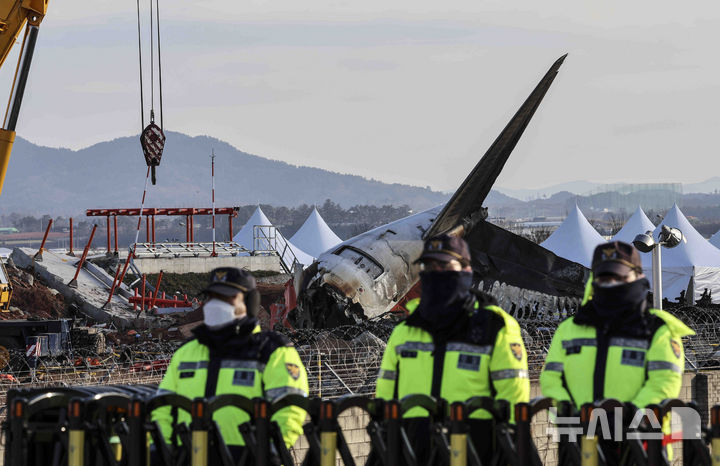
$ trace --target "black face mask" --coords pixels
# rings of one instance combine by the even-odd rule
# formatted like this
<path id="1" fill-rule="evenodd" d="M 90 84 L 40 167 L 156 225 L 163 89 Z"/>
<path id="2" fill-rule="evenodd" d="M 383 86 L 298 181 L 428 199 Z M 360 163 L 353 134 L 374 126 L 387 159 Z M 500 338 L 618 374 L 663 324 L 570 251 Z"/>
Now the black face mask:
<path id="1" fill-rule="evenodd" d="M 420 302 L 417 311 L 423 319 L 435 326 L 446 327 L 452 324 L 463 310 L 463 305 L 470 295 L 469 291 L 472 285 L 472 272 L 458 271 L 428 271 L 420 273 L 420 277 L 422 289 Z"/>
<path id="2" fill-rule="evenodd" d="M 643 278 L 631 282 L 609 287 L 601 287 L 593 283 L 593 295 L 592 302 L 595 309 L 600 317 L 613 318 L 618 316 L 626 311 L 638 310 L 643 308 L 649 291 L 649 283 L 647 279 Z"/>

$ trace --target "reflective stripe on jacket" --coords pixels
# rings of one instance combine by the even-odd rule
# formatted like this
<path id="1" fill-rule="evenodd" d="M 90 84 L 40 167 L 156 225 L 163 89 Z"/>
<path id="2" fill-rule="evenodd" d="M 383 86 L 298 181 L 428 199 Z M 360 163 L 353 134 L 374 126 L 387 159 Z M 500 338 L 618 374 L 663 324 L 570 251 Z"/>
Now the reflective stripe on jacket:
<path id="1" fill-rule="evenodd" d="M 487 335 L 480 344 L 459 340 L 450 340 L 440 348 L 435 346 L 431 333 L 402 321 L 392 332 L 385 351 L 377 381 L 376 396 L 383 399 L 401 399 L 407 395 L 414 394 L 438 395 L 449 402 L 464 401 L 475 396 L 492 396 L 498 399 L 505 399 L 512 403 L 528 401 L 530 390 L 526 352 L 517 321 L 499 307 L 491 305 L 478 309 L 474 312 L 489 312 L 487 322 L 496 322 L 494 335 Z M 427 411 L 421 408 L 412 408 L 404 417 L 427 417 Z M 477 411 L 470 418 L 486 419 L 490 418 L 489 412 Z M 406 306 L 411 313 L 417 306 L 420 300 L 411 300 Z M 438 378 L 439 393 L 432 393 L 434 376 Z M 435 355 L 443 353 L 444 348 L 444 359 L 441 364 L 435 364 Z"/>

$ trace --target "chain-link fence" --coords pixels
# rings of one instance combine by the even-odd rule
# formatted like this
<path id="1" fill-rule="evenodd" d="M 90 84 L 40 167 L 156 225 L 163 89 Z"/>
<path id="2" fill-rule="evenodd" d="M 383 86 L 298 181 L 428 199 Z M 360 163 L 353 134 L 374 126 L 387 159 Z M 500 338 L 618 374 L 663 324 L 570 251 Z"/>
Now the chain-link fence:
<path id="1" fill-rule="evenodd" d="M 387 341 L 394 327 L 400 319 L 394 315 L 388 314 L 361 324 L 327 329 L 282 330 L 295 345 L 308 372 L 311 396 L 334 397 L 350 394 L 370 394 L 374 392 L 375 382 Z M 34 363 L 21 351 L 12 351 L 4 356 L 10 359 L 0 375 L 0 393 L 17 386 L 88 385 L 118 383 L 152 383 L 160 380 L 174 351 L 181 342 L 156 340 L 130 345 L 121 345 L 101 354 L 86 350 L 76 350 L 68 354 L 40 358 Z M 720 309 L 686 306 L 669 311 L 695 330 L 696 335 L 684 338 L 687 370 L 720 369 Z M 530 376 L 534 379 L 538 377 L 553 335 L 559 323 L 573 313 L 572 309 L 549 313 L 526 307 L 510 310 L 520 323 L 527 351 Z"/>
<path id="2" fill-rule="evenodd" d="M 356 325 L 319 330 L 311 329 L 291 332 L 287 334 L 294 343 L 308 372 L 311 396 L 326 397 L 334 397 L 351 394 L 373 394 L 375 387 L 375 382 L 387 341 L 397 321 L 389 316 Z"/>
<path id="3" fill-rule="evenodd" d="M 387 341 L 399 318 L 388 315 L 358 325 L 338 327 L 333 329 L 309 329 L 286 332 L 295 344 L 308 371 L 311 396 L 333 397 L 351 394 L 374 394 L 376 377 Z M 720 369 L 720 309 L 687 306 L 668 310 L 695 331 L 696 335 L 684 338 L 686 370 Z M 511 307 L 510 311 L 520 324 L 528 356 L 530 379 L 538 379 L 553 336 L 560 322 L 574 314 L 574 310 L 571 306 L 550 312 L 537 305 L 518 308 Z"/>

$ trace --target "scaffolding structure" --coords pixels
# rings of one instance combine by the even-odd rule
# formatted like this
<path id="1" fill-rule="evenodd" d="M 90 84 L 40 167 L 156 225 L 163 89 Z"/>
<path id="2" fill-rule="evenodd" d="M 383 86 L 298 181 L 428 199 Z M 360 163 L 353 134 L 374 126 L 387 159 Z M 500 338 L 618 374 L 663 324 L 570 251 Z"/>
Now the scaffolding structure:
<path id="1" fill-rule="evenodd" d="M 113 220 L 114 244 L 114 253 L 118 255 L 118 244 L 117 221 L 117 216 L 145 216 L 146 222 L 146 243 L 152 244 L 156 244 L 155 233 L 155 216 L 186 216 L 186 243 L 194 243 L 194 216 L 199 215 L 209 216 L 216 215 L 228 215 L 229 238 L 233 238 L 233 232 L 232 219 L 238 216 L 239 207 L 226 207 L 223 208 L 143 208 L 141 213 L 139 208 L 119 209 L 86 209 L 86 217 L 106 217 L 107 227 L 107 252 L 111 253 L 111 231 L 110 222 L 111 216 Z"/>

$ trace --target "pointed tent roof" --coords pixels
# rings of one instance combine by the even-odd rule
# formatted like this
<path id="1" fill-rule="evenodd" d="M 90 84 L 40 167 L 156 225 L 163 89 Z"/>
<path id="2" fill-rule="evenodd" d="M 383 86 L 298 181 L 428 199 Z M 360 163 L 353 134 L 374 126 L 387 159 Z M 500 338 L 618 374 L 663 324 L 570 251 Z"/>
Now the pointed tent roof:
<path id="1" fill-rule="evenodd" d="M 639 205 L 637 209 L 621 229 L 611 238 L 611 241 L 620 241 L 631 244 L 635 237 L 639 234 L 645 233 L 648 231 L 652 231 L 655 229 L 655 225 L 651 222 Z"/>
<path id="2" fill-rule="evenodd" d="M 720 248 L 720 230 L 719 230 L 709 238 L 709 242 L 714 246 L 717 248 Z"/>
<path id="3" fill-rule="evenodd" d="M 258 206 L 242 228 L 237 232 L 233 238 L 233 241 L 251 251 L 255 249 L 253 242 L 254 238 L 254 234 L 253 229 L 255 225 L 273 225 L 270 221 L 259 206 Z M 268 247 L 267 242 L 262 242 L 262 243 L 258 249 L 266 250 Z"/>
<path id="4" fill-rule="evenodd" d="M 663 225 L 680 229 L 686 241 L 671 249 L 663 248 L 662 253 L 662 268 L 689 266 L 707 266 L 720 267 L 720 250 L 714 246 L 695 230 L 676 204 L 667 212 L 662 222 L 653 230 L 653 238 L 657 237 Z M 650 269 L 652 265 L 652 253 L 641 253 L 644 268 Z"/>
<path id="5" fill-rule="evenodd" d="M 290 242 L 316 258 L 321 254 L 342 242 L 342 241 L 330 228 L 321 216 L 315 207 L 314 208 L 304 223 L 296 233 L 291 237 Z"/>
<path id="6" fill-rule="evenodd" d="M 268 240 L 264 239 L 259 239 L 258 244 L 254 244 L 254 226 L 258 225 L 267 226 L 273 226 L 273 225 L 259 206 L 257 208 L 245 224 L 233 238 L 233 241 L 250 250 L 269 250 L 270 246 Z M 304 265 L 309 265 L 314 261 L 313 257 L 309 255 L 299 248 L 295 246 L 284 238 L 280 232 L 276 229 L 278 247 L 287 242 L 290 248 L 299 262 Z"/>
<path id="7" fill-rule="evenodd" d="M 590 267 L 594 250 L 597 245 L 606 242 L 604 238 L 595 230 L 582 213 L 576 204 L 565 220 L 552 235 L 551 235 L 540 245 L 561 257 L 581 264 L 587 267 Z"/>

